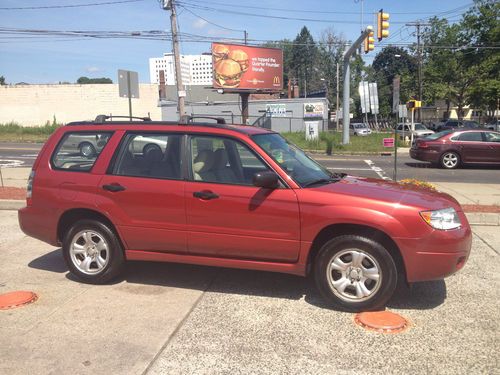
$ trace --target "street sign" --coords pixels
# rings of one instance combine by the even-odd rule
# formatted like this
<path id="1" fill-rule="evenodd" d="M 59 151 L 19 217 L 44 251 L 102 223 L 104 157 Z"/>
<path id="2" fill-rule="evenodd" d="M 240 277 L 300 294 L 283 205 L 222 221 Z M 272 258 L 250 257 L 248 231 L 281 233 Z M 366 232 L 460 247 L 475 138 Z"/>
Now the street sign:
<path id="1" fill-rule="evenodd" d="M 408 116 L 407 109 L 406 105 L 403 104 L 398 106 L 399 112 L 399 118 L 407 118 Z"/>
<path id="2" fill-rule="evenodd" d="M 118 70 L 119 95 L 120 97 L 131 98 L 139 98 L 138 72 L 123 70 Z"/>
<path id="3" fill-rule="evenodd" d="M 394 148 L 395 143 L 395 139 L 393 138 L 383 138 L 383 146 L 389 148 Z"/>
<path id="4" fill-rule="evenodd" d="M 358 91 L 359 91 L 361 108 L 362 113 L 366 113 L 370 112 L 370 99 L 369 86 L 368 82 L 361 81 L 359 84 Z"/>
<path id="5" fill-rule="evenodd" d="M 374 114 L 378 114 L 379 112 L 378 94 L 377 89 L 377 84 L 376 82 L 374 83 L 369 83 L 369 87 L 370 107 L 372 113 Z"/>
<path id="6" fill-rule="evenodd" d="M 392 112 L 394 113 L 398 113 L 398 106 L 400 102 L 400 75 L 399 77 L 398 75 L 394 77 L 393 82 L 393 103 Z M 398 116 L 401 117 L 403 116 Z"/>

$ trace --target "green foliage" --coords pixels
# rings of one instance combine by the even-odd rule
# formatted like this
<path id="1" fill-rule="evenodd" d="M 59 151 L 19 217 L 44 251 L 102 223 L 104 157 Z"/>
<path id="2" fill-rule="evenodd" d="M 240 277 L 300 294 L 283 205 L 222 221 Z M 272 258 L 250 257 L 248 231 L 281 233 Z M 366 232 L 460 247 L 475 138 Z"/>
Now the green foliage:
<path id="1" fill-rule="evenodd" d="M 6 84 L 5 82 L 5 78 L 4 76 L 0 76 L 0 85 L 4 85 Z"/>
<path id="2" fill-rule="evenodd" d="M 0 141 L 29 141 L 44 142 L 61 125 L 56 122 L 55 115 L 51 124 L 48 120 L 45 125 L 41 126 L 22 126 L 16 122 L 12 122 L 4 124 L 0 124 Z"/>
<path id="3" fill-rule="evenodd" d="M 338 132 L 321 132 L 318 140 L 306 140 L 304 132 L 288 132 L 286 133 L 281 133 L 282 136 L 299 147 L 305 150 L 309 150 L 320 151 L 328 153 L 330 146 L 332 154 L 339 153 L 363 153 L 372 153 L 376 152 L 387 151 L 387 149 L 383 147 L 383 138 L 392 137 L 394 133 L 373 133 L 368 136 L 358 137 L 350 136 L 350 144 L 346 145 L 342 145 L 342 133 Z"/>
<path id="4" fill-rule="evenodd" d="M 90 78 L 83 76 L 79 78 L 78 77 L 77 83 L 80 84 L 111 84 L 114 82 L 109 78 L 102 77 L 100 78 Z"/>
<path id="5" fill-rule="evenodd" d="M 495 49 L 466 47 L 471 45 L 486 46 L 495 46 L 500 38 L 500 25 L 497 21 L 500 17 L 500 3 L 493 0 L 476 0 L 471 8 L 459 23 L 449 24 L 447 20 L 435 18 L 430 20 L 431 26 L 424 32 L 422 40 L 425 46 L 430 44 L 431 48 L 424 48 L 424 102 L 431 103 L 438 99 L 444 99 L 450 107 L 451 103 L 457 104 L 459 117 L 463 116 L 465 106 L 472 105 L 478 109 L 484 109 L 495 110 L 500 92 L 500 53 Z M 441 48 L 436 48 L 431 46 L 457 46 L 457 49 Z"/>

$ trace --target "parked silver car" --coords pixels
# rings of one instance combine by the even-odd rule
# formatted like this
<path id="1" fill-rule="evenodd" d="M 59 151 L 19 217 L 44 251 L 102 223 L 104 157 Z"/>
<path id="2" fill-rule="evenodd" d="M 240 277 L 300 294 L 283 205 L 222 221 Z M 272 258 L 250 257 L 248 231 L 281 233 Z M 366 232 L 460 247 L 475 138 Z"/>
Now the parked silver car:
<path id="1" fill-rule="evenodd" d="M 366 136 L 372 133 L 371 129 L 369 128 L 367 124 L 361 123 L 353 123 L 349 125 L 349 132 L 351 135 L 358 136 Z"/>
<path id="2" fill-rule="evenodd" d="M 415 138 L 419 138 L 434 134 L 434 131 L 433 131 L 429 129 L 424 125 L 420 123 L 415 123 L 415 129 L 413 133 L 413 137 Z M 406 124 L 400 123 L 397 125 L 396 132 L 401 140 L 407 138 L 405 137 L 411 138 L 411 124 L 405 123 Z"/>

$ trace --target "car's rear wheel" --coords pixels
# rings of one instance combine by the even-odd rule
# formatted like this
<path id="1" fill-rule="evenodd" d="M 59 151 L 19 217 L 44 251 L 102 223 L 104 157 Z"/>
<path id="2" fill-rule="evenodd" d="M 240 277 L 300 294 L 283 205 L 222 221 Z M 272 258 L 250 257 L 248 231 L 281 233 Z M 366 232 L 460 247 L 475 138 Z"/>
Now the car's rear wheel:
<path id="1" fill-rule="evenodd" d="M 441 157 L 440 162 L 441 166 L 446 169 L 454 169 L 458 167 L 460 163 L 460 157 L 457 153 L 449 151 L 450 152 L 445 152 Z"/>
<path id="2" fill-rule="evenodd" d="M 92 157 L 94 154 L 95 156 L 96 151 L 95 147 L 90 143 L 88 142 L 84 142 L 79 145 L 79 151 L 81 155 L 87 158 Z"/>
<path id="3" fill-rule="evenodd" d="M 344 235 L 332 239 L 323 245 L 316 259 L 314 271 L 316 284 L 319 290 L 329 304 L 350 311 L 358 311 L 378 309 L 383 307 L 392 295 L 396 287 L 398 274 L 393 258 L 385 247 L 372 239 L 356 235 Z"/>
<path id="4" fill-rule="evenodd" d="M 63 252 L 66 263 L 72 273 L 84 281 L 98 284 L 107 282 L 118 275 L 122 268 L 124 263 L 124 259 L 123 250 L 118 239 L 112 230 L 106 225 L 101 222 L 92 220 L 82 220 L 75 223 L 67 233 L 63 242 Z"/>

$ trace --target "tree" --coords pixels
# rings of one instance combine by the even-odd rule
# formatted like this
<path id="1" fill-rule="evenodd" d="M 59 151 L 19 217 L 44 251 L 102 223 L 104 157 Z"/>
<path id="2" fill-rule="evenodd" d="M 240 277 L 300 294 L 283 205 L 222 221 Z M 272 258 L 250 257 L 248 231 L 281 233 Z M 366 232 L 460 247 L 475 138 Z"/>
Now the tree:
<path id="1" fill-rule="evenodd" d="M 384 48 L 376 55 L 372 64 L 374 79 L 377 83 L 379 98 L 379 110 L 382 115 L 387 116 L 392 112 L 393 102 L 392 88 L 393 80 L 396 76 L 400 76 L 400 97 L 402 102 L 405 102 L 416 93 L 417 88 L 415 74 L 416 76 L 417 66 L 415 58 L 410 55 L 404 48 L 388 46 Z"/>
<path id="2" fill-rule="evenodd" d="M 5 83 L 6 85 L 5 80 L 4 76 L 0 76 L 0 85 L 5 85 Z"/>
<path id="3" fill-rule="evenodd" d="M 290 71 L 294 78 L 297 78 L 302 84 L 302 92 L 304 95 L 307 91 L 311 91 L 321 87 L 321 82 L 314 73 L 314 68 L 318 50 L 313 38 L 306 26 L 304 26 L 294 40 L 291 52 Z"/>
<path id="4" fill-rule="evenodd" d="M 110 84 L 114 82 L 109 78 L 101 77 L 103 78 L 90 78 L 83 76 L 79 78 L 78 77 L 77 83 L 80 84 Z"/>

